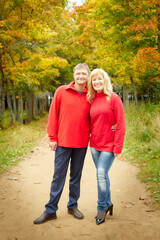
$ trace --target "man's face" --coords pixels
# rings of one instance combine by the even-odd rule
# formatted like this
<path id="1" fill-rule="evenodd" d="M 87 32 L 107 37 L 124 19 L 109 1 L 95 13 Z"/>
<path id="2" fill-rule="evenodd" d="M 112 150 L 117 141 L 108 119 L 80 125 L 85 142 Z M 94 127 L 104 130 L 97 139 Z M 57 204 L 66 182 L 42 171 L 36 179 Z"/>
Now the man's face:
<path id="1" fill-rule="evenodd" d="M 89 76 L 87 69 L 83 68 L 81 68 L 76 70 L 75 69 L 74 75 L 74 79 L 76 84 L 81 85 L 85 85 L 87 83 Z"/>

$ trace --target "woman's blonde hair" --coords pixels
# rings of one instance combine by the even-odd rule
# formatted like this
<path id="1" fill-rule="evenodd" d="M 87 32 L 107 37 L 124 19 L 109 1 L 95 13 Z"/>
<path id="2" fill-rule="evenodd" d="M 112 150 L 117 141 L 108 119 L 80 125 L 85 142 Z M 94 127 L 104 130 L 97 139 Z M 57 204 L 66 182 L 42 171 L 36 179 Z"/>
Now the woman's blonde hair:
<path id="1" fill-rule="evenodd" d="M 92 102 L 96 95 L 96 91 L 94 89 L 92 85 L 92 81 L 93 77 L 99 74 L 101 74 L 104 80 L 104 87 L 103 92 L 108 96 L 106 97 L 108 101 L 110 100 L 112 92 L 113 92 L 113 90 L 110 78 L 107 72 L 106 73 L 103 69 L 97 68 L 98 69 L 94 69 L 91 73 L 88 81 L 88 89 L 87 98 L 90 103 Z"/>

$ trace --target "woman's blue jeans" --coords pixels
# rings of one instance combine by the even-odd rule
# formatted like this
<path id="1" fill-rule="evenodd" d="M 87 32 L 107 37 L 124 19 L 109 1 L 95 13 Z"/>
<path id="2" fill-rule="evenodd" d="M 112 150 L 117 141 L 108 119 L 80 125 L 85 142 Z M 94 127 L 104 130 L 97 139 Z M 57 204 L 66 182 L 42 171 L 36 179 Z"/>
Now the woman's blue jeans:
<path id="1" fill-rule="evenodd" d="M 97 179 L 98 195 L 98 199 L 97 204 L 98 202 L 97 210 L 98 212 L 102 212 L 105 211 L 105 208 L 111 206 L 112 204 L 111 199 L 110 184 L 110 180 L 108 174 L 108 173 L 113 162 L 115 158 L 114 153 L 112 152 L 103 152 L 99 151 L 94 148 L 91 148 L 91 152 L 93 159 L 95 165 L 97 170 Z"/>

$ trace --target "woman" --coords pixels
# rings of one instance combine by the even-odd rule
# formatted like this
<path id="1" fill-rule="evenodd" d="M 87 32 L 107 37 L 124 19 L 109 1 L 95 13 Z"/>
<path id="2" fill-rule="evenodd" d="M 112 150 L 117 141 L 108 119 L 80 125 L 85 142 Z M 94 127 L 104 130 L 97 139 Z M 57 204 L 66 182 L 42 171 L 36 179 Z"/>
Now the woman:
<path id="1" fill-rule="evenodd" d="M 96 221 L 97 225 L 102 223 L 104 223 L 107 212 L 109 212 L 111 216 L 113 212 L 113 205 L 111 201 L 110 184 L 108 173 L 113 162 L 116 156 L 121 153 L 122 150 L 125 132 L 125 121 L 123 105 L 121 100 L 119 96 L 112 91 L 112 87 L 110 79 L 107 73 L 102 69 L 96 69 L 91 72 L 88 84 L 88 92 L 87 96 L 89 101 L 91 104 L 90 114 L 91 122 L 91 135 L 90 142 L 91 152 L 95 166 L 96 166 L 97 174 L 98 197 L 98 201 Z M 112 128 L 116 123 L 116 128 L 113 132 Z"/>

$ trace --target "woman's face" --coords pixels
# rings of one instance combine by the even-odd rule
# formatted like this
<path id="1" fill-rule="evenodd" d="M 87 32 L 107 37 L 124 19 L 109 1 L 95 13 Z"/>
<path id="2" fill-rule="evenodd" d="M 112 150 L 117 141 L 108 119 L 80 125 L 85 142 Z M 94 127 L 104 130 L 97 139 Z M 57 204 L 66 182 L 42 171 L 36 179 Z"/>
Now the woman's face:
<path id="1" fill-rule="evenodd" d="M 104 89 L 104 79 L 102 75 L 100 74 L 98 74 L 92 77 L 92 85 L 94 90 L 98 93 L 102 92 Z"/>

